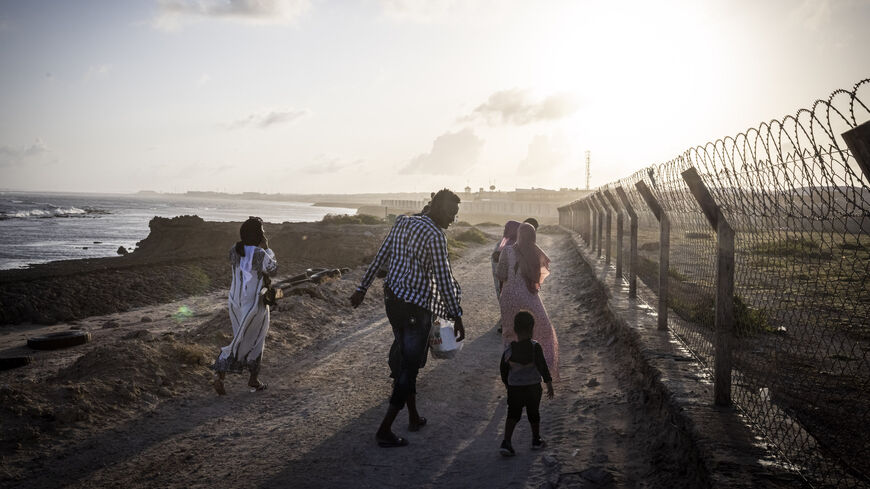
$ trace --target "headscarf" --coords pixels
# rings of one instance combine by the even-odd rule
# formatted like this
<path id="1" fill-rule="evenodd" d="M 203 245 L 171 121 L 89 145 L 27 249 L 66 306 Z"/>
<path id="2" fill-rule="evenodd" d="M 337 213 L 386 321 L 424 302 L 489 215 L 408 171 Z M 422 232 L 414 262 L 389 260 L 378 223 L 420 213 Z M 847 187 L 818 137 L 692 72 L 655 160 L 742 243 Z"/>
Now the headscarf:
<path id="1" fill-rule="evenodd" d="M 523 223 L 518 227 L 516 243 L 513 245 L 517 255 L 517 259 L 521 276 L 525 281 L 530 292 L 535 293 L 539 291 L 544 280 L 549 274 L 549 268 L 550 260 L 546 254 L 536 244 L 536 230 L 531 224 Z"/>
<path id="2" fill-rule="evenodd" d="M 240 268 L 244 276 L 245 284 L 253 278 L 252 263 L 254 251 L 263 239 L 262 220 L 258 217 L 251 216 L 243 223 L 240 229 L 240 236 L 241 240 L 236 243 L 235 249 L 240 258 Z"/>
<path id="3" fill-rule="evenodd" d="M 517 238 L 517 231 L 521 223 L 517 221 L 509 220 L 505 225 L 503 233 L 503 237 L 498 247 L 498 251 L 503 250 L 507 245 L 512 245 L 516 242 Z"/>

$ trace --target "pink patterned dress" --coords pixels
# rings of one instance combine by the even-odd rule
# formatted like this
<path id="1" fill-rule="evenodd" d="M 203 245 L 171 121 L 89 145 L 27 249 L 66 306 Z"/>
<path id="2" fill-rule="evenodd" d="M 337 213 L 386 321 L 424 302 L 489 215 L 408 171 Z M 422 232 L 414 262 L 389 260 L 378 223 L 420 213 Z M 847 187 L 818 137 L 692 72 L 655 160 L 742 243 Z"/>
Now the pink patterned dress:
<path id="1" fill-rule="evenodd" d="M 512 341 L 517 341 L 513 326 L 513 320 L 518 311 L 527 310 L 532 314 L 535 320 L 532 339 L 541 344 L 547 365 L 554 381 L 559 380 L 559 348 L 557 336 L 539 294 L 530 291 L 517 265 L 517 254 L 512 246 L 506 246 L 501 252 L 496 273 L 499 280 L 504 282 L 499 299 L 501 314 L 501 324 L 504 345 L 505 349 Z"/>

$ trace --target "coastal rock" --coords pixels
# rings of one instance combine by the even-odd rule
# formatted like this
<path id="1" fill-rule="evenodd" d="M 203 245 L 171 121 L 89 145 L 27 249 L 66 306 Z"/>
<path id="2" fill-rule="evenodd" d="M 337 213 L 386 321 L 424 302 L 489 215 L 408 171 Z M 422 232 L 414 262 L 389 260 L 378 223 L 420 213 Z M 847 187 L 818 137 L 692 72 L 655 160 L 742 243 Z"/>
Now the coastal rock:
<path id="1" fill-rule="evenodd" d="M 153 320 L 151 317 L 147 316 L 142 316 L 141 318 L 141 322 L 145 323 L 149 323 L 154 321 Z"/>
<path id="2" fill-rule="evenodd" d="M 117 250 L 117 254 L 120 255 L 126 255 L 130 252 L 123 246 L 119 246 L 119 247 Z"/>
<path id="3" fill-rule="evenodd" d="M 172 219 L 160 218 L 152 219 L 150 236 L 140 242 L 134 253 L 126 246 L 127 256 L 61 261 L 38 265 L 24 269 L 0 270 L 0 325 L 28 322 L 48 324 L 123 311 L 150 304 L 161 303 L 228 287 L 231 279 L 227 262 L 229 249 L 239 238 L 239 222 L 207 222 L 193 215 Z M 387 230 L 384 226 L 333 225 L 323 226 L 317 223 L 293 223 L 282 225 L 266 223 L 265 228 L 271 246 L 278 258 L 280 276 L 292 275 L 311 267 L 353 267 L 369 263 L 377 251 Z M 333 300 L 316 290 L 301 292 L 302 297 Z"/>

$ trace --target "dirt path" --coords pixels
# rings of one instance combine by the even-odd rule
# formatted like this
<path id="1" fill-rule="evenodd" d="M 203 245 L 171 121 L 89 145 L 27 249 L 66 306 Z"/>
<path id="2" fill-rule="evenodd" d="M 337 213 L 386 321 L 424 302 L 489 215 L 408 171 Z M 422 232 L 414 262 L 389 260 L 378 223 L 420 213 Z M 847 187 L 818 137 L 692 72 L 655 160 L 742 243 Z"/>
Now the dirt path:
<path id="1" fill-rule="evenodd" d="M 553 272 L 541 293 L 561 342 L 562 381 L 555 386 L 556 399 L 542 402 L 542 434 L 550 445 L 543 452 L 530 451 L 530 431 L 524 418 L 513 439 L 519 455 L 509 460 L 497 454 L 505 415 L 505 392 L 497 372 L 502 339 L 494 328 L 499 315 L 487 259 L 490 244 L 468 249 L 453 267 L 461 285 L 468 337 L 462 353 L 453 360 L 430 359 L 418 382 L 419 408 L 430 423 L 418 433 L 407 433 L 405 412 L 401 413 L 394 430 L 412 443 L 405 449 L 379 449 L 372 436 L 386 408 L 390 387 L 385 360 L 391 337 L 379 294 L 372 293 L 348 321 L 356 326 L 350 332 L 293 355 L 270 354 L 268 343 L 262 377 L 270 384 L 266 392 L 252 393 L 242 388 L 243 378 L 234 378 L 227 384 L 231 394 L 219 398 L 207 389 L 161 403 L 157 409 L 102 433 L 59 446 L 49 457 L 27 462 L 33 473 L 13 487 L 260 487 L 264 488 L 337 487 L 405 488 L 410 487 L 689 487 L 692 483 L 675 466 L 680 454 L 662 455 L 673 435 L 645 406 L 629 359 L 611 335 L 601 292 L 564 235 L 539 235 L 540 243 L 553 259 Z"/>

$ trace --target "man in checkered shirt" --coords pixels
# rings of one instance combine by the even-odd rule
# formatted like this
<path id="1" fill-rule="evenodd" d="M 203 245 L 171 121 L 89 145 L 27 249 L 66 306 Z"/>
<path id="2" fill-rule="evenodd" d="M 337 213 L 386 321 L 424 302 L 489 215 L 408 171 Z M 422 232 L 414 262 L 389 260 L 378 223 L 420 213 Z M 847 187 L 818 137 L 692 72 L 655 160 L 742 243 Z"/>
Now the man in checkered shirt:
<path id="1" fill-rule="evenodd" d="M 378 445 L 384 447 L 407 446 L 407 440 L 394 434 L 390 428 L 399 412 L 407 403 L 409 414 L 409 431 L 416 431 L 426 424 L 426 419 L 420 416 L 416 408 L 416 378 L 428 352 L 428 341 L 433 315 L 453 320 L 458 342 L 465 337 L 460 304 L 461 288 L 453 277 L 448 259 L 446 238 L 443 231 L 454 221 L 459 209 L 460 198 L 450 190 L 444 189 L 434 194 L 427 213 L 413 216 L 399 216 L 368 269 L 359 286 L 350 299 L 354 309 L 361 303 L 379 268 L 386 263 L 389 269 L 384 282 L 385 309 L 393 330 L 398 356 L 397 368 L 392 372 L 395 378 L 389 408 L 376 434 Z"/>

